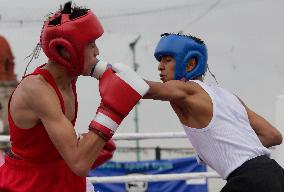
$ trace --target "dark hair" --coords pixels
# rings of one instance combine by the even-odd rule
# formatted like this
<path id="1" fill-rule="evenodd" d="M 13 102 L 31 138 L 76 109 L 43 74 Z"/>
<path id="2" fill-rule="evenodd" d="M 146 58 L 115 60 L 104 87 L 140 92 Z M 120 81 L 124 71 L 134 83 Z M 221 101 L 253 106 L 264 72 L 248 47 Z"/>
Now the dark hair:
<path id="1" fill-rule="evenodd" d="M 60 24 L 61 19 L 61 14 L 68 14 L 69 14 L 69 19 L 72 20 L 73 20 L 83 15 L 87 14 L 87 13 L 89 9 L 81 7 L 74 5 L 74 7 L 72 7 L 72 2 L 70 1 L 66 3 L 65 2 L 63 9 L 59 9 L 60 13 L 61 13 L 59 16 L 49 22 L 49 25 L 55 25 Z"/>
<path id="2" fill-rule="evenodd" d="M 161 37 L 170 35 L 174 35 L 183 36 L 193 39 L 196 43 L 203 44 L 204 44 L 204 41 L 201 39 L 197 37 L 190 35 L 183 34 L 179 33 L 165 33 L 161 34 Z"/>

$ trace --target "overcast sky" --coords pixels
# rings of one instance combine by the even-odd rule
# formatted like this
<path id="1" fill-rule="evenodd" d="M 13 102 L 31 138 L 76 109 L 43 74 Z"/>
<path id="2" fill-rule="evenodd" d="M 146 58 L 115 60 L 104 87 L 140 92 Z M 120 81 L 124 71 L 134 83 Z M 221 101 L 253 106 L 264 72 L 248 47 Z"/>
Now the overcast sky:
<path id="1" fill-rule="evenodd" d="M 139 66 L 138 73 L 146 79 L 159 81 L 159 74 L 157 70 L 157 63 L 152 55 L 161 33 L 182 31 L 198 36 L 204 40 L 208 48 L 209 58 L 208 62 L 211 70 L 216 76 L 220 85 L 226 88 L 244 100 L 247 105 L 273 123 L 275 115 L 275 100 L 278 95 L 284 94 L 284 70 L 283 59 L 284 29 L 283 25 L 284 11 L 284 0 L 178 0 L 174 1 L 162 0 L 145 0 L 141 1 L 127 0 L 84 0 L 76 1 L 77 5 L 82 5 L 92 9 L 101 20 L 105 30 L 103 37 L 98 41 L 101 57 L 111 62 L 121 62 L 132 66 L 132 54 L 128 45 L 141 34 L 141 38 L 137 44 L 136 49 L 137 62 Z M 4 36 L 10 44 L 15 57 L 16 66 L 15 70 L 20 80 L 28 61 L 23 59 L 31 53 L 36 44 L 39 40 L 39 36 L 44 16 L 58 8 L 61 1 L 55 0 L 0 0 L 0 34 Z M 151 101 L 142 101 L 139 107 L 139 132 L 164 132 L 183 131 L 175 115 L 167 102 Z M 78 132 L 84 132 L 93 116 L 99 103 L 98 82 L 93 79 L 84 77 L 79 79 L 78 86 L 79 103 L 80 101 L 78 120 L 76 126 Z M 182 146 L 188 146 L 187 140 L 160 140 L 156 141 L 144 141 L 140 143 L 144 146 L 154 146 L 158 144 L 165 147 Z M 119 128 L 119 133 L 135 132 L 134 115 L 133 110 Z M 30 72 L 37 66 L 47 61 L 42 52 L 39 59 L 33 61 L 29 69 Z M 205 81 L 215 84 L 213 78 L 208 74 Z M 128 145 L 122 141 L 120 145 Z"/>

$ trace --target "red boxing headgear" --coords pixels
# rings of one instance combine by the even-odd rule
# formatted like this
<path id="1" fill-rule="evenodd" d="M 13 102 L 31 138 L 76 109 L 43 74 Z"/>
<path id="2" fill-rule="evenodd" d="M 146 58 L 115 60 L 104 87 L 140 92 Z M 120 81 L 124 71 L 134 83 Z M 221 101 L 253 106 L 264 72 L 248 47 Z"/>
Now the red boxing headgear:
<path id="1" fill-rule="evenodd" d="M 51 17 L 45 21 L 43 27 L 40 38 L 41 46 L 45 54 L 52 60 L 63 66 L 71 73 L 78 76 L 82 74 L 84 67 L 84 54 L 85 46 L 92 41 L 93 41 L 100 37 L 104 32 L 103 28 L 98 19 L 91 10 L 88 10 L 86 14 L 73 19 L 69 19 L 69 14 L 63 14 L 59 12 L 56 13 Z M 58 53 L 57 46 L 62 46 L 67 50 L 70 55 L 70 60 L 65 59 Z M 50 24 L 50 21 L 55 20 L 53 19 L 58 18 L 61 20 L 59 24 L 55 25 Z"/>

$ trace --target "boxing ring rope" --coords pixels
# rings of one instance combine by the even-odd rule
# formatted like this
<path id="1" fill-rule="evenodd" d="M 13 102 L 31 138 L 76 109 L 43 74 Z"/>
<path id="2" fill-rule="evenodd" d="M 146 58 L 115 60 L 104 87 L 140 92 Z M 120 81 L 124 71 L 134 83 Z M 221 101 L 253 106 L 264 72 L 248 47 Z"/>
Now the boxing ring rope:
<path id="1" fill-rule="evenodd" d="M 190 179 L 211 178 L 220 178 L 220 176 L 215 172 L 199 172 L 197 173 L 188 173 L 172 174 L 168 174 L 146 175 L 137 175 L 119 176 L 97 177 L 87 177 L 90 182 L 93 183 L 124 183 L 128 182 L 147 181 L 163 181 L 186 180 Z M 186 134 L 183 132 L 165 132 L 163 133 L 127 133 L 115 134 L 113 137 L 114 140 L 134 140 L 155 139 L 167 139 L 186 138 Z M 0 135 L 0 142 L 9 142 L 10 140 L 10 136 L 6 135 Z"/>
<path id="2" fill-rule="evenodd" d="M 182 138 L 186 138 L 186 134 L 183 132 L 166 132 L 162 133 L 129 133 L 115 134 L 113 137 L 114 140 L 137 140 L 154 139 L 171 139 Z M 6 135 L 0 135 L 0 142 L 10 142 L 10 136 Z"/>
<path id="3" fill-rule="evenodd" d="M 152 139 L 169 139 L 182 138 L 186 138 L 186 134 L 183 132 L 166 132 L 162 133 L 131 133 L 115 134 L 113 138 L 115 140 L 135 140 Z"/>
<path id="4" fill-rule="evenodd" d="M 210 178 L 220 178 L 220 176 L 215 172 L 199 172 L 197 173 L 190 173 L 170 174 L 166 174 L 146 175 L 138 175 L 118 176 L 98 177 L 88 177 L 88 180 L 92 183 L 125 183 L 129 182 L 146 181 L 166 181 L 185 180 L 191 179 Z"/>
<path id="5" fill-rule="evenodd" d="M 0 142 L 10 142 L 10 136 L 6 135 L 0 135 Z"/>

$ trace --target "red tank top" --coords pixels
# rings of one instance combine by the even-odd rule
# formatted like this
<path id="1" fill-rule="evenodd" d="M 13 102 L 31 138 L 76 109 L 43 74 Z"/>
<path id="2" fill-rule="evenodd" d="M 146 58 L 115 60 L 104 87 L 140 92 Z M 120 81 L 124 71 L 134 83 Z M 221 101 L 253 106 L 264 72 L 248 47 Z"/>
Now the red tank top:
<path id="1" fill-rule="evenodd" d="M 58 159 L 62 158 L 50 139 L 45 129 L 44 124 L 40 123 L 29 129 L 23 129 L 16 126 L 11 117 L 10 110 L 10 104 L 11 96 L 9 101 L 8 108 L 8 120 L 10 132 L 11 144 L 11 150 L 16 154 L 25 159 L 35 163 L 44 163 L 52 161 Z M 64 100 L 51 74 L 47 70 L 40 68 L 43 66 L 40 66 L 32 73 L 26 76 L 33 75 L 37 75 L 39 74 L 44 77 L 47 82 L 53 87 L 57 94 L 59 98 L 61 106 L 62 112 L 65 114 Z M 72 83 L 72 87 L 73 93 L 75 97 L 75 117 L 72 123 L 74 127 L 76 120 L 77 116 L 78 106 L 76 90 L 76 79 Z"/>

